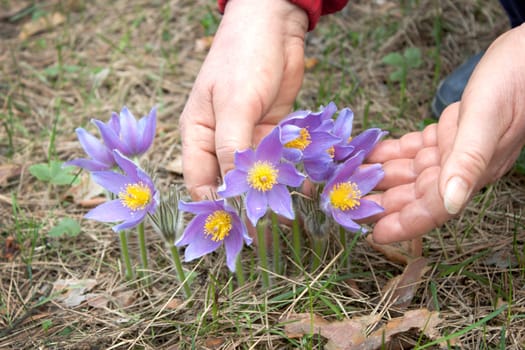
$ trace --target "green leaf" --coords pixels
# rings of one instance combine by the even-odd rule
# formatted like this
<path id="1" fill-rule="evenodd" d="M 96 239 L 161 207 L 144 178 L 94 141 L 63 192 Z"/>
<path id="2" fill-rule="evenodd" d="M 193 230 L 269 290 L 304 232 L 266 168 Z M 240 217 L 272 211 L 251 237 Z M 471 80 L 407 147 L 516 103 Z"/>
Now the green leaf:
<path id="1" fill-rule="evenodd" d="M 48 163 L 40 163 L 29 166 L 29 172 L 34 176 L 41 181 L 48 182 L 57 185 L 69 185 L 77 182 L 76 176 L 73 172 L 75 168 L 73 167 L 64 167 L 62 162 L 53 160 Z"/>
<path id="2" fill-rule="evenodd" d="M 410 47 L 405 49 L 404 54 L 405 59 L 406 63 L 409 68 L 418 68 L 422 63 L 421 52 L 419 48 L 415 47 Z"/>
<path id="3" fill-rule="evenodd" d="M 405 59 L 404 58 L 401 54 L 397 52 L 393 52 L 388 54 L 382 58 L 382 63 L 386 64 L 399 67 L 403 67 L 405 63 Z"/>
<path id="4" fill-rule="evenodd" d="M 389 79 L 392 81 L 402 81 L 405 75 L 403 69 L 399 69 L 393 72 L 389 75 Z"/>
<path id="5" fill-rule="evenodd" d="M 57 225 L 49 230 L 48 236 L 53 237 L 60 237 L 65 235 L 73 237 L 78 235 L 81 231 L 81 227 L 79 223 L 75 220 L 70 218 L 63 218 Z"/>

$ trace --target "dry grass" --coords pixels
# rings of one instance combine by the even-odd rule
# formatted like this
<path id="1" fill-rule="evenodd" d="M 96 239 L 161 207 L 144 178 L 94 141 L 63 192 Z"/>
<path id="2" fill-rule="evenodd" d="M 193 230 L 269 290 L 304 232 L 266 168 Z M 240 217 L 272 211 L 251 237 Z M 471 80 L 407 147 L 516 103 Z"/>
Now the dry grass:
<path id="1" fill-rule="evenodd" d="M 343 273 L 337 264 L 329 265 L 338 248 L 329 246 L 324 274 L 275 276 L 273 288 L 263 293 L 257 280 L 238 289 L 225 269 L 223 256 L 213 256 L 188 266 L 196 271 L 195 296 L 185 303 L 168 256 L 160 239 L 148 228 L 152 287 L 122 281 L 118 239 L 107 227 L 83 220 L 81 236 L 50 239 L 46 234 L 62 216 L 80 220 L 86 209 L 64 200 L 66 187 L 52 187 L 36 180 L 26 171 L 29 165 L 47 161 L 52 122 L 58 117 L 55 146 L 58 159 L 67 160 L 82 154 L 73 131 L 77 126 L 88 126 L 91 118 L 105 119 L 124 104 L 138 115 L 146 114 L 153 105 L 159 106 L 159 130 L 150 160 L 157 165 L 162 185 L 181 182 L 180 176 L 167 170 L 167 165 L 181 152 L 176 121 L 206 52 L 195 52 L 195 41 L 206 34 L 202 23 L 216 15 L 214 0 L 135 1 L 90 2 L 49 0 L 38 3 L 39 10 L 20 17 L 0 16 L 1 97 L 0 164 L 21 164 L 22 173 L 0 184 L 0 243 L 5 247 L 9 236 L 17 238 L 20 248 L 14 259 L 0 261 L 0 349 L 143 349 L 322 348 L 325 340 L 315 336 L 292 340 L 284 335 L 280 317 L 287 312 L 314 312 L 331 319 L 378 313 L 387 319 L 401 312 L 382 298 L 381 287 L 403 269 L 372 249 L 361 239 L 352 252 L 352 267 Z M 332 100 L 355 111 L 358 126 L 381 125 L 395 136 L 420 128 L 423 120 L 430 117 L 429 106 L 437 82 L 468 56 L 486 47 L 508 24 L 497 2 L 482 5 L 477 1 L 407 1 L 353 1 L 343 12 L 323 19 L 316 30 L 308 36 L 307 56 L 319 59 L 319 64 L 307 72 L 297 105 L 313 109 Z M 462 215 L 424 238 L 424 254 L 433 264 L 409 309 L 425 307 L 440 310 L 442 335 L 462 330 L 506 303 L 508 309 L 492 320 L 463 334 L 453 342 L 464 349 L 521 349 L 525 344 L 525 321 L 524 176 L 511 173 L 496 184 L 485 188 Z M 57 301 L 50 288 L 57 279 L 95 279 L 97 283 L 92 291 L 107 298 L 107 307 L 97 308 L 84 304 L 69 309 Z M 423 66 L 409 72 L 402 117 L 398 87 L 387 80 L 391 69 L 380 62 L 387 53 L 417 46 L 423 54 Z M 65 23 L 20 41 L 17 36 L 23 25 L 41 13 L 62 12 L 66 17 Z M 400 336 L 406 349 L 418 342 L 418 333 Z M 247 265 L 254 263 L 250 249 L 243 255 Z M 0 5 L 10 8 L 22 2 L 4 1 Z M 311 291 L 298 299 L 306 285 Z M 138 252 L 133 236 L 131 252 Z M 439 27 L 439 45 L 433 32 Z"/>

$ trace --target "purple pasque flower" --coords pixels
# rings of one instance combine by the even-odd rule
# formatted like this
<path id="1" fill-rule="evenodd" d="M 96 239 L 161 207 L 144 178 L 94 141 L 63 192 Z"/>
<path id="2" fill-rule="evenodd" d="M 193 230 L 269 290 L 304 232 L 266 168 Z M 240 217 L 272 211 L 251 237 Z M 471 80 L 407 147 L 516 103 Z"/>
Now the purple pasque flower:
<path id="1" fill-rule="evenodd" d="M 187 226 L 182 236 L 175 244 L 177 246 L 188 246 L 185 250 L 185 261 L 190 261 L 212 252 L 216 250 L 221 244 L 224 244 L 226 253 L 227 265 L 231 272 L 235 271 L 236 261 L 237 257 L 241 250 L 244 242 L 248 245 L 253 241 L 249 236 L 245 225 L 235 210 L 227 204 L 225 199 L 219 199 L 187 203 L 183 201 L 179 201 L 178 210 L 192 213 L 196 215 Z"/>
<path id="2" fill-rule="evenodd" d="M 305 177 L 290 163 L 282 161 L 283 147 L 280 141 L 280 128 L 276 126 L 260 143 L 256 150 L 248 149 L 244 151 L 235 153 L 235 168 L 225 175 L 224 183 L 219 189 L 218 194 L 226 198 L 240 195 L 246 193 L 245 204 L 247 215 L 254 227 L 257 222 L 266 212 L 269 206 L 275 213 L 290 219 L 294 218 L 291 196 L 286 186 L 298 187 L 302 183 Z"/>
<path id="3" fill-rule="evenodd" d="M 333 158 L 335 162 L 338 162 L 349 157 L 350 154 L 354 152 L 355 147 L 350 144 L 353 125 L 354 113 L 348 108 L 343 108 L 339 113 L 334 123 L 333 132 L 336 136 L 340 138 L 340 142 L 339 142 L 333 146 Z"/>
<path id="4" fill-rule="evenodd" d="M 283 158 L 295 163 L 302 159 L 305 171 L 312 180 L 318 182 L 325 181 L 330 173 L 330 166 L 333 162 L 333 155 L 331 151 L 334 145 L 340 142 L 340 138 L 332 133 L 334 122 L 332 118 L 337 109 L 335 104 L 332 102 L 327 106 L 323 108 L 318 112 L 314 113 L 310 111 L 297 111 L 289 115 L 279 124 L 282 129 L 281 141 L 284 146 Z"/>
<path id="5" fill-rule="evenodd" d="M 123 107 L 120 114 L 113 112 L 110 119 L 107 123 L 94 119 L 92 121 L 98 128 L 101 134 L 103 140 L 109 149 L 117 149 L 125 156 L 131 158 L 139 156 L 145 153 L 151 147 L 155 135 L 156 123 L 156 109 L 154 106 L 148 115 L 143 117 L 138 122 L 127 107 Z"/>
<path id="6" fill-rule="evenodd" d="M 113 155 L 116 162 L 124 173 L 119 173 L 112 171 L 95 171 L 91 173 L 94 181 L 109 191 L 115 194 L 117 198 L 102 204 L 93 209 L 86 214 L 85 218 L 91 219 L 103 222 L 122 222 L 112 228 L 115 232 L 134 227 L 139 224 L 145 217 L 148 213 L 153 214 L 159 203 L 159 195 L 150 177 L 132 161 L 121 154 L 118 150 L 114 150 Z"/>
<path id="7" fill-rule="evenodd" d="M 379 128 L 370 128 L 365 130 L 353 138 L 350 139 L 349 145 L 353 147 L 353 152 L 346 157 L 341 160 L 343 161 L 360 151 L 364 152 L 365 158 L 373 150 L 376 145 L 388 132 L 383 130 Z"/>
<path id="8" fill-rule="evenodd" d="M 321 195 L 321 209 L 327 214 L 331 215 L 337 223 L 351 232 L 366 231 L 355 221 L 381 213 L 384 209 L 376 203 L 372 201 L 361 198 L 370 192 L 384 177 L 384 173 L 380 164 L 375 164 L 360 168 L 365 156 L 365 151 L 361 151 L 339 166 L 333 176 L 326 184 Z"/>
<path id="9" fill-rule="evenodd" d="M 76 166 L 91 171 L 97 171 L 108 170 L 114 167 L 116 164 L 115 160 L 111 151 L 107 146 L 94 136 L 82 128 L 77 128 L 76 133 L 83 149 L 91 159 L 85 158 L 78 158 L 64 163 L 64 166 Z"/>

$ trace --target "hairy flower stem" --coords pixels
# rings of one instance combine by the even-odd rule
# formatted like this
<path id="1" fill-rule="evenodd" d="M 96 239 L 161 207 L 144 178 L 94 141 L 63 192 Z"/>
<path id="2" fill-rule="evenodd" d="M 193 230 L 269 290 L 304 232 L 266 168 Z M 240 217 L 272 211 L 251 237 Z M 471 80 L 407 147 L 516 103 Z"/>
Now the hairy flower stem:
<path id="1" fill-rule="evenodd" d="M 125 276 L 127 281 L 129 281 L 133 279 L 133 273 L 132 266 L 129 254 L 128 247 L 127 235 L 126 231 L 123 230 L 119 232 L 120 243 L 121 247 L 121 256 L 123 261 L 125 265 Z"/>
<path id="2" fill-rule="evenodd" d="M 301 270 L 303 266 L 301 258 L 302 244 L 300 228 L 299 220 L 297 216 L 296 216 L 292 223 L 292 241 L 293 257 L 297 266 L 298 266 L 300 270 Z"/>
<path id="3" fill-rule="evenodd" d="M 235 269 L 238 285 L 240 287 L 242 287 L 245 283 L 245 276 L 243 270 L 243 266 L 241 260 L 241 254 L 239 254 L 236 261 L 236 269 Z"/>
<path id="4" fill-rule="evenodd" d="M 174 265 L 176 270 L 177 276 L 184 290 L 184 293 L 187 299 L 188 298 L 192 295 L 191 289 L 186 278 L 185 273 L 183 269 L 179 253 L 177 247 L 173 245 L 170 245 L 170 249 Z"/>
<path id="5" fill-rule="evenodd" d="M 313 249 L 312 270 L 313 271 L 315 271 L 321 264 L 324 253 L 325 244 L 324 240 L 318 239 L 313 238 L 312 241 Z"/>
<path id="6" fill-rule="evenodd" d="M 261 274 L 263 287 L 267 290 L 270 286 L 270 279 L 268 271 L 268 261 L 265 236 L 266 220 L 260 220 L 256 227 L 257 231 L 257 244 L 258 248 L 259 262 L 261 269 Z"/>
<path id="7" fill-rule="evenodd" d="M 281 266 L 280 243 L 280 233 L 278 219 L 278 215 L 272 212 L 271 216 L 272 226 L 272 234 L 273 242 L 272 246 L 273 252 L 273 271 L 278 274 L 282 273 L 281 272 Z"/>
<path id="8" fill-rule="evenodd" d="M 148 257 L 146 244 L 145 237 L 144 226 L 144 222 L 142 222 L 138 224 L 137 229 L 139 245 L 141 260 L 141 271 L 140 275 L 144 277 L 145 279 L 146 285 L 150 285 L 150 280 L 148 272 L 147 273 L 148 267 Z"/>
<path id="9" fill-rule="evenodd" d="M 341 267 L 347 269 L 351 268 L 350 267 L 350 263 L 349 254 L 350 252 L 348 248 L 347 235 L 345 230 L 341 225 L 339 228 L 339 237 L 340 243 L 343 249 L 343 253 L 340 258 L 341 260 Z"/>

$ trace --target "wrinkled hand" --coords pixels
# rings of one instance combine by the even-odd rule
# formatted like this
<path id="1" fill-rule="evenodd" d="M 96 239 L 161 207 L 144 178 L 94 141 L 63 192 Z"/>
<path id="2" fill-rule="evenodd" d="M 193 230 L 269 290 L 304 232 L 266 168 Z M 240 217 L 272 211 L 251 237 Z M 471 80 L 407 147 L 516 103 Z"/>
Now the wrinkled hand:
<path id="1" fill-rule="evenodd" d="M 384 206 L 385 211 L 374 226 L 373 237 L 377 243 L 387 243 L 415 238 L 437 227 L 462 210 L 472 195 L 485 185 L 496 180 L 508 171 L 515 161 L 525 141 L 525 26 L 521 26 L 502 35 L 491 45 L 473 73 L 460 102 L 449 106 L 442 114 L 438 124 L 430 125 L 422 132 L 409 133 L 398 140 L 386 140 L 379 145 L 369 157 L 368 161 L 384 163 L 385 178 L 378 187 L 386 192 L 369 197 Z"/>
<path id="2" fill-rule="evenodd" d="M 285 0 L 271 1 L 241 1 L 231 0 L 228 4 L 211 48 L 201 69 L 180 119 L 182 139 L 183 171 L 186 185 L 195 201 L 209 196 L 216 189 L 218 177 L 233 168 L 233 155 L 235 150 L 243 150 L 258 143 L 291 109 L 302 83 L 304 67 L 304 38 L 308 25 L 308 18 L 303 10 Z"/>

